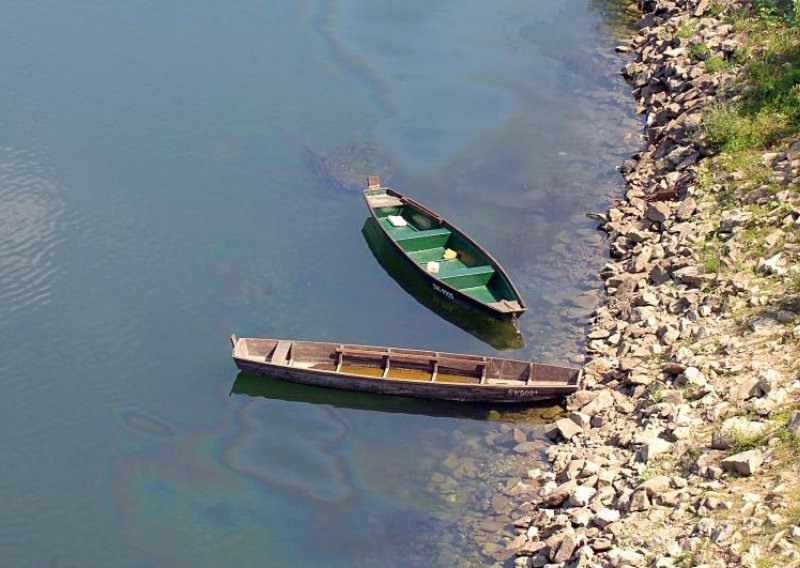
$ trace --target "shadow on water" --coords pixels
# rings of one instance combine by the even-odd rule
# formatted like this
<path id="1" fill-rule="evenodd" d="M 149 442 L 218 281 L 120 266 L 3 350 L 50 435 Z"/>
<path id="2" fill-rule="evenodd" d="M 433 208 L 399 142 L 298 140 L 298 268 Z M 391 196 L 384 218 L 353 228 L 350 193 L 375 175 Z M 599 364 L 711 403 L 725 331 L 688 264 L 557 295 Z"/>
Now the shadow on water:
<path id="1" fill-rule="evenodd" d="M 233 383 L 230 394 L 242 395 L 294 402 L 329 405 L 333 407 L 387 413 L 395 413 L 476 420 L 511 421 L 518 419 L 520 413 L 531 410 L 552 408 L 552 402 L 549 406 L 519 405 L 503 405 L 500 413 L 497 407 L 480 403 L 439 401 L 355 392 L 291 383 L 247 372 L 240 372 Z"/>
<path id="2" fill-rule="evenodd" d="M 502 321 L 465 308 L 446 300 L 432 289 L 429 282 L 400 257 L 387 241 L 374 219 L 370 217 L 365 222 L 362 232 L 373 255 L 386 272 L 408 293 L 420 303 L 447 321 L 455 325 L 498 350 L 511 350 L 525 347 L 524 339 L 512 321 Z"/>

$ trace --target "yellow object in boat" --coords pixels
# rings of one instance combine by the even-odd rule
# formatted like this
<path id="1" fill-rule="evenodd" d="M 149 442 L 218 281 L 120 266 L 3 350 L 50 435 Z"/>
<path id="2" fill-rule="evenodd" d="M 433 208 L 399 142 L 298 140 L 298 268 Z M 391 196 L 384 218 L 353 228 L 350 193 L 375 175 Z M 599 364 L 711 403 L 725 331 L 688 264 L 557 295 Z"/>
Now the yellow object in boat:
<path id="1" fill-rule="evenodd" d="M 444 250 L 443 259 L 446 260 L 453 260 L 457 258 L 458 254 L 455 250 L 447 248 Z"/>

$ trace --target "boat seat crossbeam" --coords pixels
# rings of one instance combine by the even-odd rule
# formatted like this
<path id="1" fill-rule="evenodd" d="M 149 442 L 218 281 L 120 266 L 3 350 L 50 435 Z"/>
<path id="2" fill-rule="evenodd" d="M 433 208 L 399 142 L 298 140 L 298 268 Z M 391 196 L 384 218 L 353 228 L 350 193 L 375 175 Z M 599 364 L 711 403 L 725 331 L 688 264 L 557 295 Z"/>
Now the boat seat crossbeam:
<path id="1" fill-rule="evenodd" d="M 364 359 L 380 360 L 384 378 L 387 376 L 390 366 L 402 368 L 404 364 L 429 365 L 432 375 L 431 380 L 447 375 L 447 371 L 460 373 L 475 374 L 476 379 L 485 381 L 487 377 L 487 362 L 485 357 L 458 357 L 434 353 L 430 355 L 403 353 L 395 353 L 384 351 L 363 350 L 340 346 L 336 348 L 337 370 L 341 369 L 344 357 L 350 357 Z"/>
<path id="2" fill-rule="evenodd" d="M 488 265 L 467 267 L 451 271 L 441 275 L 440 280 L 456 288 L 468 288 L 485 285 L 495 273 L 494 267 Z"/>
<path id="3" fill-rule="evenodd" d="M 271 359 L 271 363 L 276 364 L 282 365 L 286 363 L 289 358 L 289 353 L 292 346 L 292 341 L 283 340 L 279 340 L 277 345 L 273 351 Z"/>
<path id="4" fill-rule="evenodd" d="M 443 247 L 447 242 L 450 237 L 451 233 L 447 228 L 438 228 L 426 230 L 410 232 L 396 235 L 395 240 L 405 251 L 409 252 L 439 247 Z"/>

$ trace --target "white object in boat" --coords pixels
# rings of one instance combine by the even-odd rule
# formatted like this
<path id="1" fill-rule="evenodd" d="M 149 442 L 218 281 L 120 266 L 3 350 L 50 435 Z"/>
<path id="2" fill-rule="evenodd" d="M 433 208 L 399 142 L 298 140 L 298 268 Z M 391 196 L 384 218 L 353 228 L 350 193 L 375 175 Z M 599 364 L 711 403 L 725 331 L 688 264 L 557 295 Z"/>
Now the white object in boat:
<path id="1" fill-rule="evenodd" d="M 396 215 L 388 215 L 387 218 L 390 224 L 396 227 L 404 227 L 408 225 L 408 222 L 402 216 Z"/>

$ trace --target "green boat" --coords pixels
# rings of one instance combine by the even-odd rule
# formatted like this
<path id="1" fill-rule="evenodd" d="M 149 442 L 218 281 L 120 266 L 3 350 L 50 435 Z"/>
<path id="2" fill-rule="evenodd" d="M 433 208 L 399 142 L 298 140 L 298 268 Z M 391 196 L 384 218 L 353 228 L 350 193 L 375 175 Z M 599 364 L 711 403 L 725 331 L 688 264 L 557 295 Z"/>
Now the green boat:
<path id="1" fill-rule="evenodd" d="M 444 218 L 415 201 L 390 188 L 381 187 L 378 176 L 370 176 L 367 187 L 363 194 L 372 216 L 387 240 L 406 263 L 414 268 L 445 301 L 500 319 L 515 319 L 527 310 L 519 293 L 500 264 L 469 236 Z"/>
<path id="2" fill-rule="evenodd" d="M 387 274 L 406 292 L 421 304 L 442 318 L 498 350 L 514 350 L 524 348 L 525 342 L 514 319 L 500 319 L 475 310 L 463 307 L 449 300 L 433 289 L 427 275 L 408 263 L 404 256 L 398 254 L 393 244 L 385 236 L 374 218 L 368 217 L 362 228 L 362 233 L 372 254 Z"/>

